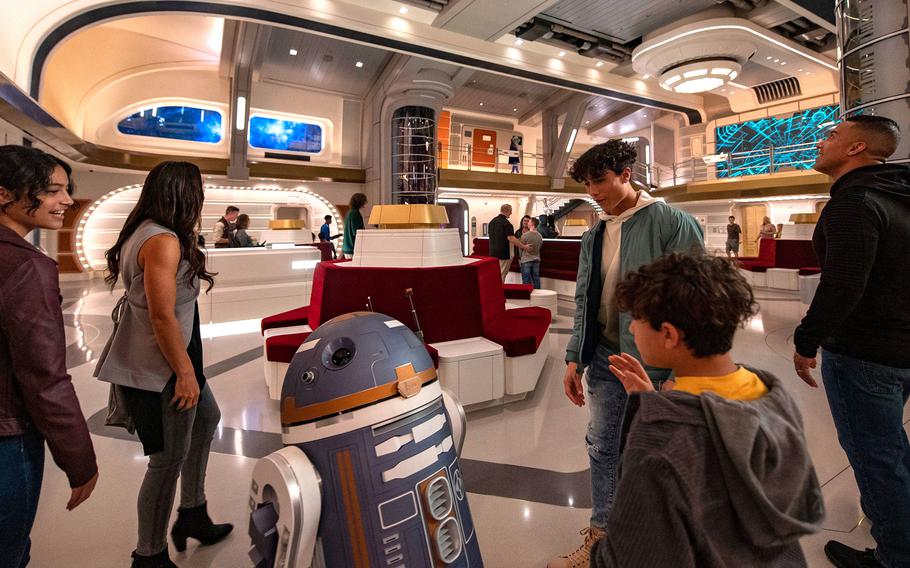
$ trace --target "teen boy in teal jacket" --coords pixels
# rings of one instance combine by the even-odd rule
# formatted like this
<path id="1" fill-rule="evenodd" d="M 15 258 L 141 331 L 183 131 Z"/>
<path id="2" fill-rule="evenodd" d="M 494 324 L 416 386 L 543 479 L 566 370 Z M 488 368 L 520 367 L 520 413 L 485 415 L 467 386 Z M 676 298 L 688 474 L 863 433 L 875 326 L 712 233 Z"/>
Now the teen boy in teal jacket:
<path id="1" fill-rule="evenodd" d="M 634 145 L 618 140 L 611 140 L 586 151 L 574 164 L 571 173 L 573 179 L 584 184 L 588 194 L 606 214 L 582 237 L 575 297 L 576 307 L 573 333 L 567 347 L 564 385 L 567 397 L 578 406 L 586 404 L 581 379 L 586 367 L 588 397 L 592 400 L 586 444 L 590 459 L 592 484 L 592 514 L 589 527 L 581 530 L 586 540 L 576 551 L 550 562 L 548 568 L 568 568 L 588 566 L 591 546 L 603 535 L 612 505 L 620 455 L 619 432 L 627 396 L 622 384 L 610 371 L 608 357 L 623 352 L 639 356 L 629 330 L 630 316 L 617 310 L 614 299 L 615 286 L 623 275 L 670 252 L 703 251 L 703 232 L 696 219 L 631 185 L 632 168 L 637 157 Z M 669 370 L 650 368 L 648 372 L 658 389 L 670 376 Z"/>

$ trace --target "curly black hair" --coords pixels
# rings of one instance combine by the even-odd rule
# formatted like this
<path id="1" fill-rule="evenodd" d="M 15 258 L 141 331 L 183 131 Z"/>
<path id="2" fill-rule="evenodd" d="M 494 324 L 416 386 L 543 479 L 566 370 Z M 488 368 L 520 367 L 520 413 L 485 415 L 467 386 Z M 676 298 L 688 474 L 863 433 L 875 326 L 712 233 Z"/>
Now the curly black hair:
<path id="1" fill-rule="evenodd" d="M 40 196 L 45 193 L 51 182 L 51 177 L 58 164 L 66 171 L 68 167 L 54 157 L 38 149 L 15 145 L 2 145 L 0 149 L 0 186 L 10 192 L 13 200 L 1 206 L 0 209 L 5 211 L 8 206 L 25 198 L 29 200 L 29 207 L 26 213 L 31 214 L 39 208 L 41 204 Z"/>
<path id="2" fill-rule="evenodd" d="M 351 209 L 358 210 L 362 208 L 367 202 L 367 196 L 362 193 L 354 193 L 351 198 L 349 205 Z"/>
<path id="3" fill-rule="evenodd" d="M 625 168 L 631 168 L 637 159 L 637 152 L 633 144 L 617 139 L 612 139 L 604 143 L 599 144 L 589 149 L 578 158 L 572 166 L 570 172 L 571 177 L 579 184 L 589 180 L 593 181 L 602 178 L 607 171 L 612 171 L 617 175 L 622 173 Z"/>
<path id="4" fill-rule="evenodd" d="M 616 299 L 619 310 L 629 312 L 634 319 L 647 320 L 656 331 L 666 321 L 682 331 L 684 341 L 695 357 L 705 357 L 727 353 L 732 347 L 735 331 L 757 313 L 758 306 L 751 287 L 728 258 L 708 256 L 702 253 L 672 253 L 627 274 L 616 287 Z"/>

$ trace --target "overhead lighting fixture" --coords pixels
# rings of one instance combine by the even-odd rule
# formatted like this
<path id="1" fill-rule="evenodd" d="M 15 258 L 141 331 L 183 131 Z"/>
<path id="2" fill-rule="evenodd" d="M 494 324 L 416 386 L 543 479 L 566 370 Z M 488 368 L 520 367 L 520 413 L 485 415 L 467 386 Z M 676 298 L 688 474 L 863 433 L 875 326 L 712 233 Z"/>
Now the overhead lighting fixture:
<path id="1" fill-rule="evenodd" d="M 513 112 L 517 112 L 518 110 L 518 108 L 513 108 Z"/>
<path id="2" fill-rule="evenodd" d="M 564 51 L 560 51 L 558 54 L 559 57 L 562 57 L 566 55 L 566 52 Z"/>
<path id="3" fill-rule="evenodd" d="M 362 68 L 364 64 L 363 63 L 362 61 L 358 61 L 355 63 L 355 67 L 360 68 Z"/>
<path id="4" fill-rule="evenodd" d="M 772 58 L 772 56 L 768 56 L 767 55 L 766 60 L 771 60 Z"/>
<path id="5" fill-rule="evenodd" d="M 403 6 L 401 6 L 399 10 L 400 13 L 403 14 L 407 14 L 409 10 L 407 7 Z"/>
<path id="6" fill-rule="evenodd" d="M 586 120 L 585 123 L 586 124 L 590 124 L 590 120 Z"/>
<path id="7" fill-rule="evenodd" d="M 723 86 L 737 77 L 741 69 L 741 65 L 737 61 L 730 59 L 709 59 L 686 63 L 666 70 L 660 75 L 659 80 L 661 87 L 667 90 L 683 94 L 690 94 L 710 91 Z"/>
<path id="8" fill-rule="evenodd" d="M 650 78 L 651 77 L 650 74 L 644 74 L 642 78 L 646 80 Z"/>
<path id="9" fill-rule="evenodd" d="M 601 67 L 605 64 L 604 63 L 603 61 L 599 61 L 594 65 L 597 67 Z"/>
<path id="10" fill-rule="evenodd" d="M 516 38 L 515 43 L 515 45 L 519 46 L 523 44 L 524 42 L 524 40 L 520 38 Z"/>
<path id="11" fill-rule="evenodd" d="M 294 56 L 295 56 L 299 53 L 298 52 L 296 49 L 290 49 L 289 51 L 289 55 Z"/>

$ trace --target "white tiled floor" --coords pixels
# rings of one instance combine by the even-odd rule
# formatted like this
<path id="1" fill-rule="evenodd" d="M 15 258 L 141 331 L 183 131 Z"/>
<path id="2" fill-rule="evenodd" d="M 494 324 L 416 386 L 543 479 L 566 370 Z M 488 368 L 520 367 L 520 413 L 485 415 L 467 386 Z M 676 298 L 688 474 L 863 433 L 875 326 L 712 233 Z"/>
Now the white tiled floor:
<path id="1" fill-rule="evenodd" d="M 100 483 L 93 498 L 75 511 L 66 513 L 64 506 L 69 492 L 65 479 L 49 458 L 38 516 L 33 533 L 33 563 L 35 567 L 105 568 L 127 566 L 136 535 L 135 499 L 146 462 L 137 443 L 93 435 L 101 469 Z M 797 301 L 776 297 L 762 300 L 762 313 L 736 337 L 734 352 L 737 360 L 775 373 L 786 384 L 802 408 L 810 450 L 824 490 L 828 514 L 825 531 L 802 541 L 811 567 L 829 567 L 821 548 L 830 537 L 858 547 L 874 546 L 866 523 L 860 523 L 858 495 L 846 458 L 838 444 L 823 391 L 808 388 L 791 372 L 792 331 L 805 309 Z M 550 356 L 535 394 L 522 402 L 469 414 L 467 439 L 463 452 L 464 458 L 565 472 L 583 471 L 588 465 L 583 440 L 588 411 L 571 406 L 562 392 L 563 355 L 568 334 L 551 332 L 546 345 Z M 569 550 L 579 542 L 578 532 L 587 522 L 588 510 L 471 493 L 470 502 L 486 567 L 543 566 L 550 557 Z M 247 567 L 247 486 L 255 459 L 216 453 L 211 456 L 207 485 L 211 510 L 216 520 L 234 522 L 236 532 L 220 545 L 202 548 L 191 545 L 186 554 L 171 554 L 181 567 Z M 116 299 L 93 282 L 65 284 L 65 300 L 82 299 L 65 311 L 76 316 L 77 327 L 67 329 L 67 339 L 85 346 L 73 358 L 71 371 L 86 417 L 106 407 L 108 386 L 91 378 L 94 361 L 82 362 L 97 356 L 110 329 L 105 322 Z M 273 433 L 280 432 L 277 403 L 268 399 L 262 373 L 262 362 L 259 356 L 213 378 L 210 383 L 222 410 L 222 427 Z M 205 365 L 211 365 L 260 346 L 258 332 L 205 340 Z M 553 328 L 571 327 L 571 319 L 561 315 Z"/>

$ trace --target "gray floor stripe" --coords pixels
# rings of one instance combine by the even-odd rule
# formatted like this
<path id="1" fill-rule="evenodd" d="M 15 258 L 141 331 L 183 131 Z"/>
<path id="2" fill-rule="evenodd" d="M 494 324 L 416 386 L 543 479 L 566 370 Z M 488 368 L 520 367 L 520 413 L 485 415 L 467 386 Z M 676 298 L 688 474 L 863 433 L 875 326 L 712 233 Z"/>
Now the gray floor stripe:
<path id="1" fill-rule="evenodd" d="M 206 379 L 211 379 L 217 376 L 249 362 L 253 361 L 262 356 L 263 351 L 261 346 L 259 346 L 248 350 L 239 354 L 205 367 L 204 372 Z"/>
<path id="2" fill-rule="evenodd" d="M 590 471 L 563 473 L 529 467 L 489 462 L 462 458 L 460 464 L 464 475 L 465 485 L 469 492 L 567 507 L 590 508 Z M 280 434 L 223 427 L 217 430 L 211 448 L 211 452 L 259 459 L 283 447 Z M 122 428 L 104 425 L 108 410 L 102 408 L 87 420 L 91 432 L 96 435 L 139 443 L 138 437 Z"/>

